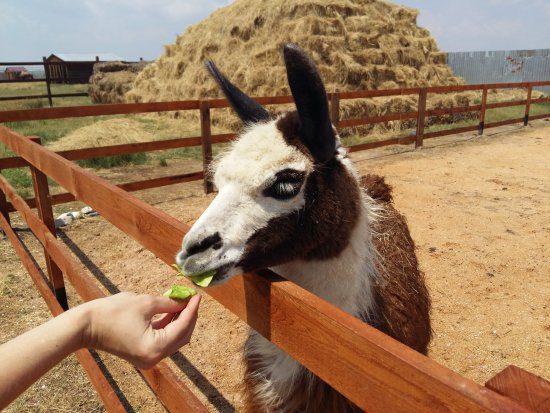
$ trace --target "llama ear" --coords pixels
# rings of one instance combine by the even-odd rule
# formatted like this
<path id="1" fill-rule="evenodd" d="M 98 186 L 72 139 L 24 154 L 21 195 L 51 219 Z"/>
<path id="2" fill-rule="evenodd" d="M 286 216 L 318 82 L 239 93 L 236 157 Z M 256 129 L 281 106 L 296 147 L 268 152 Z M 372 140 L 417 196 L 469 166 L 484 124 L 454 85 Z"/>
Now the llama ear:
<path id="1" fill-rule="evenodd" d="M 300 123 L 300 137 L 317 162 L 322 163 L 331 159 L 335 152 L 335 139 L 333 127 L 330 119 L 326 92 L 319 74 L 313 62 L 301 48 L 294 44 L 289 43 L 284 46 L 284 56 L 287 72 L 288 81 L 298 112 Z"/>
<path id="2" fill-rule="evenodd" d="M 267 110 L 231 83 L 219 70 L 216 66 L 213 61 L 209 60 L 205 62 L 205 67 L 214 78 L 222 90 L 224 94 L 239 117 L 244 123 L 253 123 L 269 119 L 270 115 Z"/>

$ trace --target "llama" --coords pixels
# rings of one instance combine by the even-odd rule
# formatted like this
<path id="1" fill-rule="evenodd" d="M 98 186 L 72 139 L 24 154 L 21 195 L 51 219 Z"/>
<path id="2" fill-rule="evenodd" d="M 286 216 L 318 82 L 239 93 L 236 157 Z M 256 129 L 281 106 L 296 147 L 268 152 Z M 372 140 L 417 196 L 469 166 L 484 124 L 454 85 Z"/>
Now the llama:
<path id="1" fill-rule="evenodd" d="M 297 45 L 287 44 L 283 49 L 289 85 L 298 110 L 274 116 L 236 87 L 209 61 L 206 66 L 245 125 L 244 130 L 226 153 L 215 161 L 214 181 L 219 193 L 186 235 L 176 261 L 186 273 L 200 273 L 216 269 L 213 285 L 222 283 L 238 273 L 267 268 L 334 304 L 425 355 L 431 336 L 429 313 L 430 301 L 422 274 L 419 270 L 412 241 L 404 217 L 393 208 L 391 189 L 380 176 L 370 175 L 359 178 L 330 120 L 326 92 L 314 63 Z M 358 408 L 284 352 L 252 330 L 247 340 L 244 351 L 246 370 L 244 384 L 246 412 L 302 412 L 359 412 Z"/>

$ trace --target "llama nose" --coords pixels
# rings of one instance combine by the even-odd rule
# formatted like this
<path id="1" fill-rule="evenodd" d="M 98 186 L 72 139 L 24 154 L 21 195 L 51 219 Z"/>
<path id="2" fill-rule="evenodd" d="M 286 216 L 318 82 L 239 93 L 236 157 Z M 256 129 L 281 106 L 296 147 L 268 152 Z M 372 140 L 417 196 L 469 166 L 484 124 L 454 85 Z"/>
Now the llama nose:
<path id="1" fill-rule="evenodd" d="M 222 247 L 222 240 L 219 231 L 200 240 L 194 242 L 187 246 L 183 252 L 184 254 L 184 259 L 188 258 L 194 255 L 202 252 L 207 250 L 211 248 L 216 250 Z"/>

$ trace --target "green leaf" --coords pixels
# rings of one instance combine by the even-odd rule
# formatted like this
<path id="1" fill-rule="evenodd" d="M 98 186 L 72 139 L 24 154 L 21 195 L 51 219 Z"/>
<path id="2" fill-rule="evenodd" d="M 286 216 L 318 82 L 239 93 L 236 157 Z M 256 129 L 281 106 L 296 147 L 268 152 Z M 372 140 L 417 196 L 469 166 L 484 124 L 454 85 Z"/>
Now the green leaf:
<path id="1" fill-rule="evenodd" d="M 217 270 L 212 270 L 205 273 L 196 275 L 191 275 L 187 276 L 196 284 L 202 287 L 207 287 L 210 285 Z"/>
<path id="2" fill-rule="evenodd" d="M 213 278 L 217 271 L 216 269 L 202 273 L 198 274 L 185 274 L 180 267 L 176 264 L 172 264 L 172 267 L 176 269 L 178 272 L 175 276 L 183 276 L 189 278 L 197 285 L 203 287 L 207 287 L 212 283 Z"/>
<path id="3" fill-rule="evenodd" d="M 163 295 L 172 299 L 183 300 L 187 299 L 197 294 L 196 290 L 192 288 L 184 286 L 178 285 L 173 285 L 170 289 L 166 291 Z"/>

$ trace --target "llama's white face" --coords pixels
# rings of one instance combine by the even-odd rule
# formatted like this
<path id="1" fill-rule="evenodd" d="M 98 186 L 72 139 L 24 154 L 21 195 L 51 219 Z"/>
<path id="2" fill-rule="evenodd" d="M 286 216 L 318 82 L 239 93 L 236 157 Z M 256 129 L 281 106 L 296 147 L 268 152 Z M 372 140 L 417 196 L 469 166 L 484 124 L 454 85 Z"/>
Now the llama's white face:
<path id="1" fill-rule="evenodd" d="M 247 243 L 256 232 L 267 226 L 272 219 L 289 214 L 304 207 L 304 184 L 313 167 L 313 161 L 294 146 L 287 144 L 276 125 L 276 121 L 254 125 L 233 144 L 231 150 L 218 160 L 214 180 L 219 193 L 183 239 L 182 248 L 176 259 L 185 273 L 194 274 L 218 269 L 213 282 L 218 284 L 243 271 L 239 266 L 247 247 Z"/>

